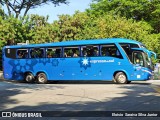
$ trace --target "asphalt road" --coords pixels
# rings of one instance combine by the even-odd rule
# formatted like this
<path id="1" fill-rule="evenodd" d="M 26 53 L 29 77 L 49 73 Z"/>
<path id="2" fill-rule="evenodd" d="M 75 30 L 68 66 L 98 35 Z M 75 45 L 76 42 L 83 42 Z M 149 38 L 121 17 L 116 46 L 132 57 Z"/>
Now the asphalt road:
<path id="1" fill-rule="evenodd" d="M 15 82 L 1 81 L 0 82 L 0 111 L 77 111 L 134 111 L 160 111 L 160 80 L 145 81 L 139 82 L 133 82 L 130 84 L 120 85 L 122 84 L 114 84 L 109 82 L 97 81 L 80 81 L 72 82 L 72 81 L 44 84 L 31 84 Z M 74 120 L 80 118 L 71 118 Z M 102 118 L 95 118 L 100 120 L 104 118 Z M 128 119 L 127 117 L 122 119 Z M 86 118 L 89 119 L 94 119 L 92 118 Z M 144 119 L 149 119 L 152 117 Z M 62 119 L 61 117 L 57 119 Z M 153 119 L 158 119 L 157 117 Z M 139 118 L 135 118 L 136 120 Z M 50 119 L 52 118 L 47 118 Z M 112 119 L 114 118 L 109 118 Z M 118 119 L 120 118 L 115 118 Z"/>

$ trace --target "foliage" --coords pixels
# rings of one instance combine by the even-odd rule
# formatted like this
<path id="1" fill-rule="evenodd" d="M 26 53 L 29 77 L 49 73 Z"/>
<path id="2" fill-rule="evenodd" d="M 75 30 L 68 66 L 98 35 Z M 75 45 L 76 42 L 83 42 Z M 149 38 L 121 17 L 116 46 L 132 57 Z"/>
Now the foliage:
<path id="1" fill-rule="evenodd" d="M 91 14 L 88 14 L 88 12 L 76 12 L 73 16 L 65 15 L 63 15 L 59 16 L 59 20 L 54 22 L 52 25 L 54 29 L 53 34 L 54 32 L 55 41 L 75 40 L 88 39 L 110 38 L 125 38 L 137 40 L 144 43 L 149 49 L 158 52 L 158 49 L 160 46 L 159 42 L 160 38 L 159 34 L 151 34 L 151 33 L 153 29 L 152 28 L 147 22 L 143 21 L 136 22 L 132 19 L 129 19 L 123 18 L 117 15 L 118 16 L 112 16 L 111 14 L 107 14 L 104 16 L 97 17 Z M 152 41 L 154 42 L 149 42 Z"/>
<path id="2" fill-rule="evenodd" d="M 89 27 L 92 23 L 92 19 L 84 13 L 80 13 L 77 11 L 73 16 L 65 15 L 61 15 L 59 16 L 59 20 L 57 21 L 53 21 L 55 22 L 51 25 L 54 27 L 54 33 L 55 39 L 56 41 L 73 40 L 87 39 L 91 39 L 92 38 L 90 33 L 89 29 L 86 28 Z M 84 33 L 88 31 L 88 36 Z"/>
<path id="3" fill-rule="evenodd" d="M 4 18 L 6 15 L 4 11 L 1 7 L 0 5 L 0 16 Z"/>
<path id="4" fill-rule="evenodd" d="M 91 5 L 91 9 L 87 10 L 93 13 L 91 14 L 99 15 L 103 15 L 109 12 L 113 14 L 113 16 L 115 15 L 119 15 L 128 19 L 132 18 L 133 19 L 137 21 L 139 21 L 143 20 L 147 22 L 154 28 L 153 31 L 155 33 L 159 33 L 160 31 L 160 20 L 159 22 L 160 16 L 160 0 L 92 0 L 94 1 Z"/>
<path id="5" fill-rule="evenodd" d="M 48 20 L 48 16 L 45 18 L 44 16 L 32 15 L 31 14 L 30 21 L 30 30 L 28 36 L 27 36 L 29 41 L 31 42 L 29 43 L 41 43 L 50 42 L 54 40 L 54 38 L 52 34 L 53 32 L 51 24 L 50 24 L 46 21 Z"/>
<path id="6" fill-rule="evenodd" d="M 13 17 L 8 17 L 4 19 L 2 19 L 4 18 L 0 16 L 0 40 L 1 46 L 8 44 L 15 44 L 21 42 L 25 42 L 26 38 L 27 39 L 26 35 L 28 34 L 29 30 L 27 23 L 24 23 L 24 21 L 17 19 Z"/>

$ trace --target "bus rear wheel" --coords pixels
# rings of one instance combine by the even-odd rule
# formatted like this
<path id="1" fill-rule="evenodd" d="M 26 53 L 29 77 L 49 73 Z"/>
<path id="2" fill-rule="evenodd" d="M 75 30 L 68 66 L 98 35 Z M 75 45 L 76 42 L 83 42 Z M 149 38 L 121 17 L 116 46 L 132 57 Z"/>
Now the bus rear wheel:
<path id="1" fill-rule="evenodd" d="M 122 72 L 118 72 L 117 74 L 116 72 L 115 79 L 116 83 L 121 84 L 126 84 L 128 82 L 127 79 L 126 75 Z"/>
<path id="2" fill-rule="evenodd" d="M 37 76 L 37 81 L 39 84 L 43 84 L 47 83 L 47 78 L 45 73 L 39 73 Z"/>
<path id="3" fill-rule="evenodd" d="M 28 83 L 32 83 L 34 81 L 34 77 L 32 73 L 26 73 L 25 76 L 25 81 Z"/>

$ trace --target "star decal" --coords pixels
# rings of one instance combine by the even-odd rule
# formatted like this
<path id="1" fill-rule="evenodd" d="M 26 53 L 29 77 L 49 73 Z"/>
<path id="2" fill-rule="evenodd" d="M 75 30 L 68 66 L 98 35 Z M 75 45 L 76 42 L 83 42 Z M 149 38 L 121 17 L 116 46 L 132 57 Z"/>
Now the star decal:
<path id="1" fill-rule="evenodd" d="M 14 71 L 19 72 L 23 72 L 27 70 L 29 70 L 33 71 L 33 66 L 37 64 L 37 60 L 33 60 L 27 59 L 29 60 L 10 60 L 9 63 L 12 67 L 13 65 L 12 73 Z"/>
<path id="2" fill-rule="evenodd" d="M 9 74 L 12 74 L 12 79 L 18 79 L 22 77 L 23 76 L 25 75 L 23 73 L 28 70 L 30 71 L 34 71 L 33 67 L 38 63 L 37 60 L 29 60 L 31 59 L 24 60 L 20 60 L 16 59 L 18 60 L 10 60 L 9 63 L 12 67 L 13 66 L 12 70 L 10 71 L 11 73 Z"/>
<path id="3" fill-rule="evenodd" d="M 85 58 L 87 57 L 83 58 L 79 58 L 81 59 L 77 62 L 81 65 L 79 66 L 82 67 L 86 70 L 88 67 L 91 67 L 90 58 Z"/>
<path id="4" fill-rule="evenodd" d="M 82 64 L 86 66 L 86 64 L 87 66 L 89 62 L 88 59 L 84 58 L 82 61 Z"/>

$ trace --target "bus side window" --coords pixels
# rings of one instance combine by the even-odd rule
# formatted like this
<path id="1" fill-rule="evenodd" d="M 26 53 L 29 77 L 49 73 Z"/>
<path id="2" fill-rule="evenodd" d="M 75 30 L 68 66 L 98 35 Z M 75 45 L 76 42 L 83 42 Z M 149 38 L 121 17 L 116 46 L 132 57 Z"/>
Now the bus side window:
<path id="1" fill-rule="evenodd" d="M 69 47 L 65 47 L 64 50 L 64 55 L 62 56 L 67 57 L 78 57 L 80 54 L 79 48 L 76 46 L 73 46 Z"/>
<path id="2" fill-rule="evenodd" d="M 73 55 L 72 53 L 72 57 L 78 57 L 80 54 L 79 49 L 77 48 L 73 49 L 72 48 Z"/>
<path id="3" fill-rule="evenodd" d="M 88 57 L 86 56 L 91 57 L 99 56 L 99 53 L 98 46 L 82 46 L 81 48 L 83 58 L 84 57 Z"/>
<path id="4" fill-rule="evenodd" d="M 54 53 L 54 49 L 52 48 L 48 48 L 46 53 L 47 57 L 48 58 L 52 58 Z"/>
<path id="5" fill-rule="evenodd" d="M 97 47 L 95 48 L 94 49 L 94 56 L 99 56 L 99 51 Z"/>
<path id="6" fill-rule="evenodd" d="M 12 58 L 13 59 L 17 58 L 17 49 L 15 48 L 5 48 L 4 53 L 7 58 Z M 3 52 L 2 53 L 3 55 Z"/>
<path id="7" fill-rule="evenodd" d="M 101 52 L 101 56 L 110 56 L 111 54 L 111 52 L 109 46 L 105 45 L 103 47 L 102 45 Z"/>
<path id="8" fill-rule="evenodd" d="M 44 58 L 45 57 L 44 48 L 32 48 L 30 52 L 31 58 Z"/>
<path id="9" fill-rule="evenodd" d="M 117 47 L 113 44 L 110 44 L 106 45 L 102 45 L 101 48 L 101 56 L 108 56 L 112 57 L 121 58 L 122 59 L 123 58 L 120 52 Z"/>
<path id="10" fill-rule="evenodd" d="M 81 47 L 81 52 L 83 57 L 87 57 L 88 56 L 88 52 L 86 46 L 82 46 L 84 47 Z"/>
<path id="11" fill-rule="evenodd" d="M 48 48 L 47 51 L 47 57 L 50 58 L 57 58 L 61 57 L 61 53 L 62 53 L 60 48 Z"/>
<path id="12" fill-rule="evenodd" d="M 17 58 L 28 58 L 28 50 L 26 49 L 18 49 L 17 52 Z"/>
<path id="13" fill-rule="evenodd" d="M 98 46 L 93 46 L 90 50 L 90 54 L 91 52 L 90 56 L 95 57 L 95 56 L 99 56 L 99 53 Z"/>

